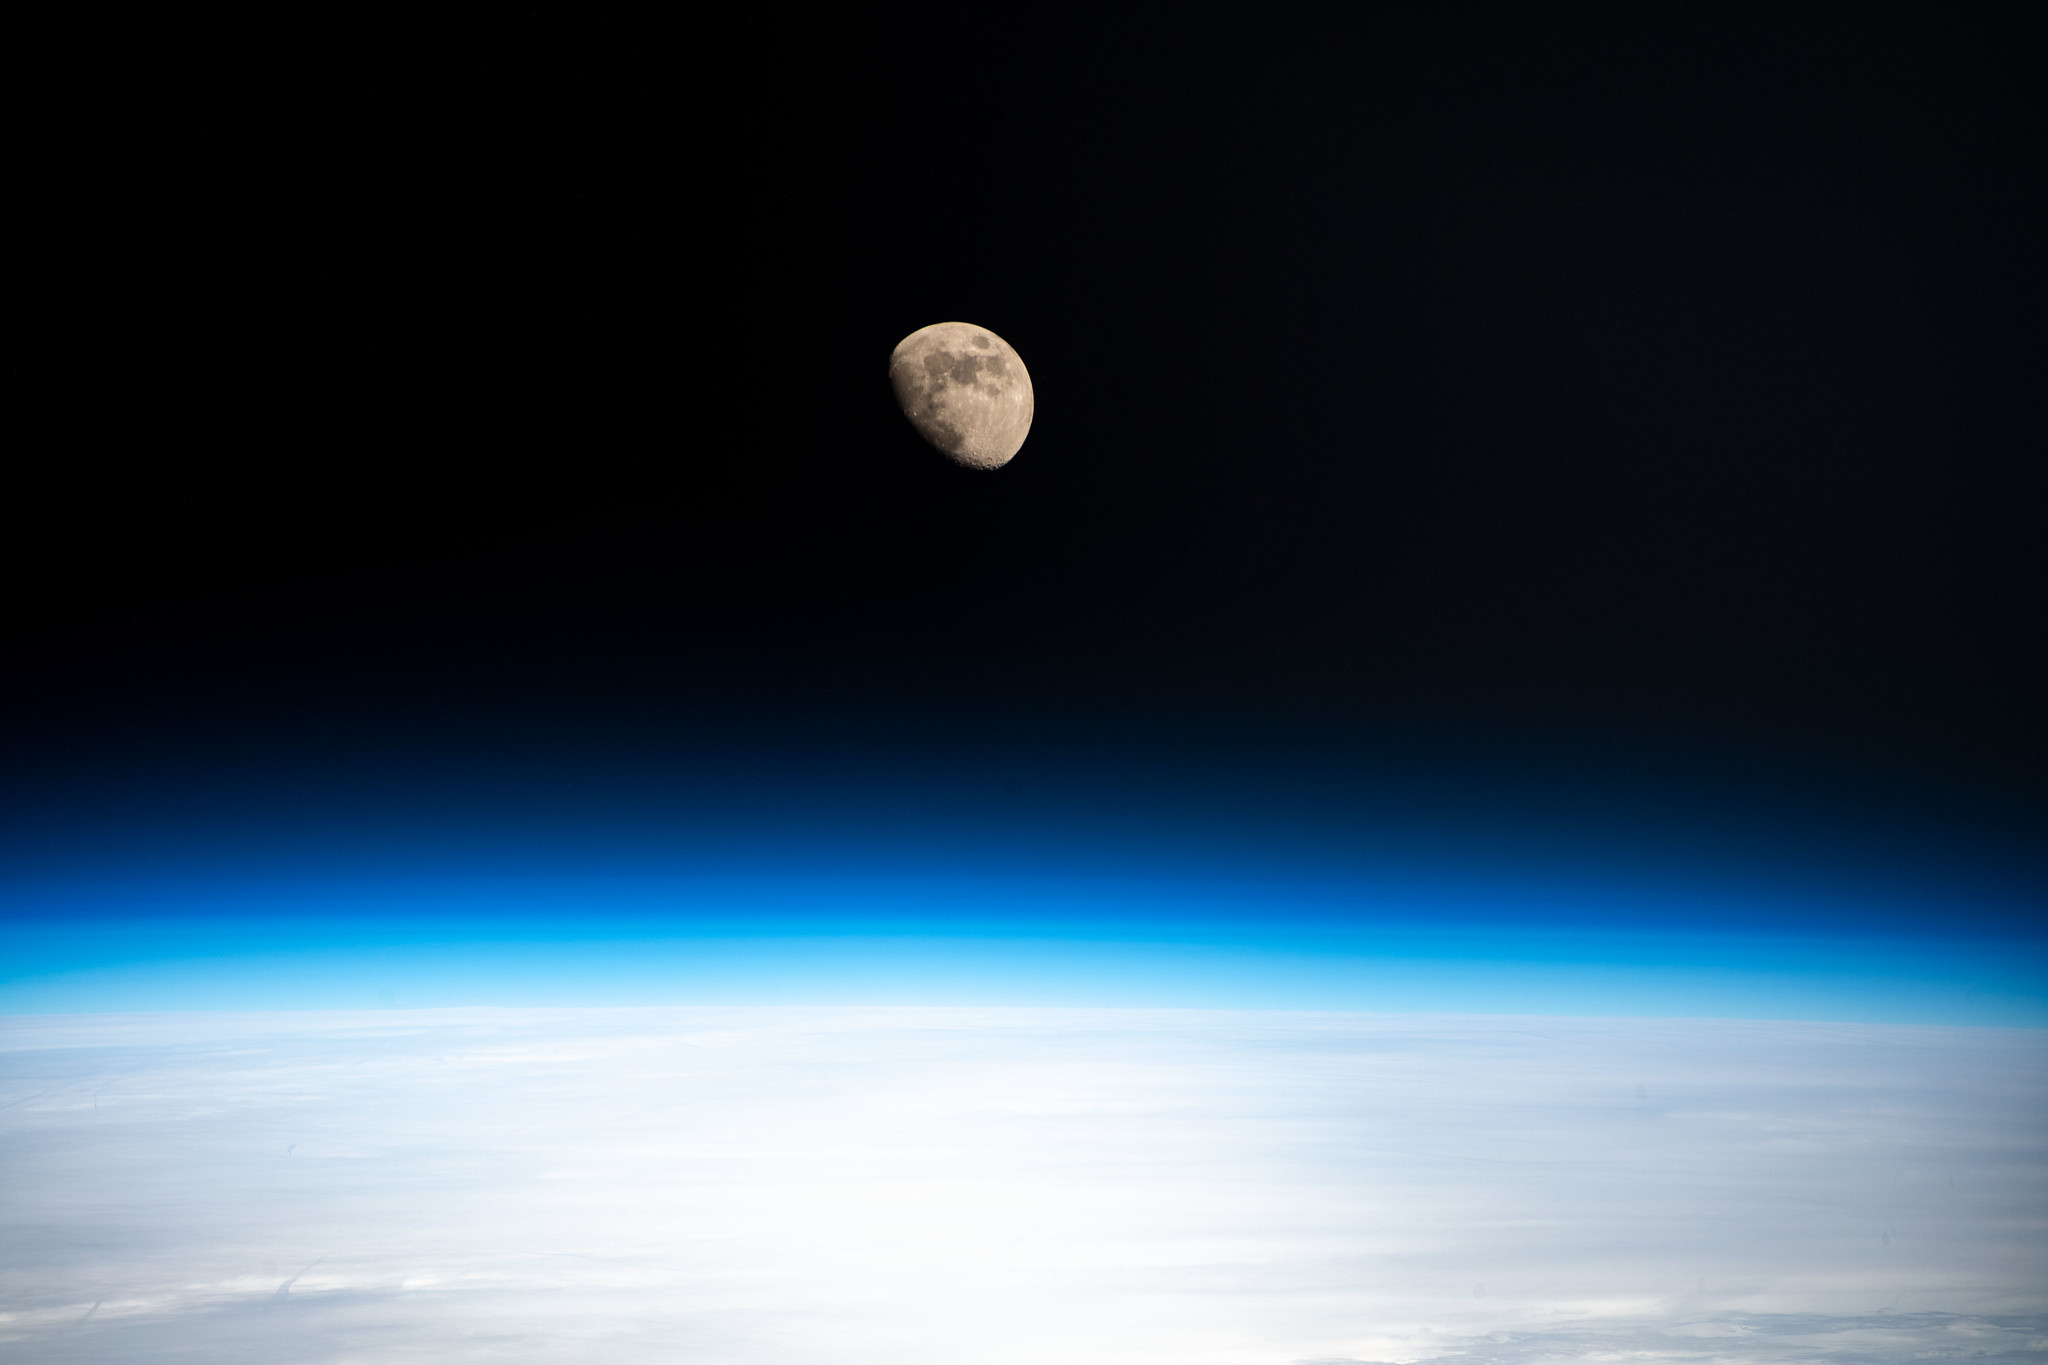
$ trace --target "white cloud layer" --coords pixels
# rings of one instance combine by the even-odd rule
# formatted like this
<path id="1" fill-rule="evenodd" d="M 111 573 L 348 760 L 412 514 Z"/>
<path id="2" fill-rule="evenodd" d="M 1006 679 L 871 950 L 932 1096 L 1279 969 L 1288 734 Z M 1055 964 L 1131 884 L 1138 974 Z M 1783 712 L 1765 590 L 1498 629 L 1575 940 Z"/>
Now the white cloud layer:
<path id="1" fill-rule="evenodd" d="M 358 1365 L 428 1362 L 756 1365 L 1325 1365 L 1423 1361 L 2048 1361 L 2048 1033 L 1895 1026 L 1175 1011 L 710 1008 L 42 1017 L 0 1020 L 0 1357 L 66 1362 Z"/>

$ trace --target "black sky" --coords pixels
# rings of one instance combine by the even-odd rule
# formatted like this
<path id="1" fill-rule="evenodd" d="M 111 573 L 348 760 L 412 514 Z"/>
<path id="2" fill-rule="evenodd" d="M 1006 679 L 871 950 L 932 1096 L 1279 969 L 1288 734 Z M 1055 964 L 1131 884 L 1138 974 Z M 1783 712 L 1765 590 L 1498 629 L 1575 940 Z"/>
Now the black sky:
<path id="1" fill-rule="evenodd" d="M 19 738 L 286 717 L 313 730 L 366 707 L 421 723 L 485 711 L 543 728 L 574 712 L 657 710 L 717 678 L 752 693 L 913 696 L 1120 714 L 1167 706 L 1233 718 L 1548 717 L 1588 731 L 1627 716 L 1676 738 L 1727 733 L 1879 763 L 1934 762 L 2029 786 L 2043 774 L 2036 201 L 2026 135 L 2027 45 L 2007 22 L 1934 7 L 1741 17 L 1719 9 L 1370 15 L 1046 10 L 634 26 L 532 10 L 464 31 L 375 31 L 323 19 L 272 34 L 177 35 L 207 57 L 128 88 L 122 116 L 83 132 L 52 221 L 60 308 L 45 350 L 59 420 L 23 437 L 7 513 L 9 729 Z M 1032 367 L 1039 419 L 1020 458 L 994 476 L 956 470 L 922 447 L 891 407 L 884 362 L 902 334 L 954 317 L 999 330 Z"/>

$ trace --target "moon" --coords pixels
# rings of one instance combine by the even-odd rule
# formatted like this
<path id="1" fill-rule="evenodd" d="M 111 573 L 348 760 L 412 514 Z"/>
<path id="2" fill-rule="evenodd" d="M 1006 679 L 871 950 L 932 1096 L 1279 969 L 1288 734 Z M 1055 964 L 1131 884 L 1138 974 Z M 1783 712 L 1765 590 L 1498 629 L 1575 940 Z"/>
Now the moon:
<path id="1" fill-rule="evenodd" d="M 890 379 L 903 414 L 926 441 L 956 463 L 974 469 L 993 470 L 1007 463 L 1020 449 L 1030 429 L 1034 410 L 1033 388 L 1027 369 L 1013 348 L 989 329 L 961 322 L 940 322 L 917 330 L 897 344 L 890 359 Z"/>

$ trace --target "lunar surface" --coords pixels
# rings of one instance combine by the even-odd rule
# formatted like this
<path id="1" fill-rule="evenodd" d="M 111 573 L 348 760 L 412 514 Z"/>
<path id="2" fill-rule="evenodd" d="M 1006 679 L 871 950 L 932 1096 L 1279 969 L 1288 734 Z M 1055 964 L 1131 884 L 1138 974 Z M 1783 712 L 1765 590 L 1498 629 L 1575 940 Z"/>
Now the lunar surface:
<path id="1" fill-rule="evenodd" d="M 1145 1010 L 677 1008 L 23 1017 L 0 1022 L 0 1358 L 43 1364 L 196 1361 L 234 1365 L 571 1365 L 1372 1365 L 2005 1363 L 2048 1360 L 2048 1148 L 2041 1030 L 1693 1021 Z"/>
<path id="2" fill-rule="evenodd" d="M 890 359 L 890 379 L 899 403 L 912 426 L 933 446 L 958 464 L 977 469 L 995 469 L 1007 463 L 1018 452 L 1030 430 L 1035 401 L 1028 371 L 1014 350 L 990 330 L 965 323 L 945 322 L 924 327 L 900 341 Z"/>

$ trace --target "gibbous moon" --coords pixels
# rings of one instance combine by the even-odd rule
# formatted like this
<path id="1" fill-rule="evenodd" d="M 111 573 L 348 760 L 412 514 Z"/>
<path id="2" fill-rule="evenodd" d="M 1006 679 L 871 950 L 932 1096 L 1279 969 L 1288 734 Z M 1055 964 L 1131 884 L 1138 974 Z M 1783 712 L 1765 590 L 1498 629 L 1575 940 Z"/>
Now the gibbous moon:
<path id="1" fill-rule="evenodd" d="M 956 463 L 975 469 L 995 469 L 1009 462 L 1028 435 L 1034 411 L 1033 389 L 1027 370 L 1013 348 L 988 329 L 960 322 L 942 322 L 919 329 L 898 343 L 890 359 L 890 380 L 905 417 L 925 440 Z"/>

